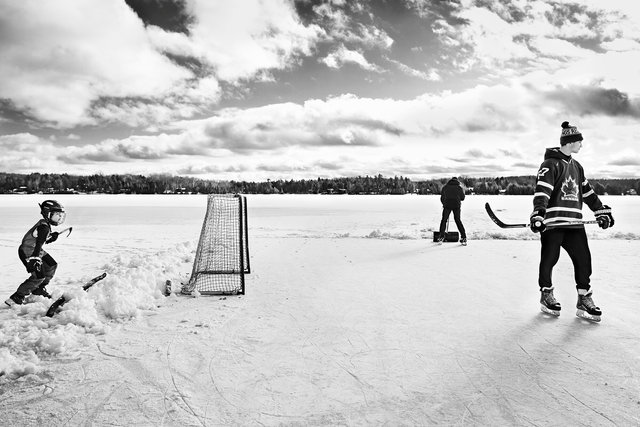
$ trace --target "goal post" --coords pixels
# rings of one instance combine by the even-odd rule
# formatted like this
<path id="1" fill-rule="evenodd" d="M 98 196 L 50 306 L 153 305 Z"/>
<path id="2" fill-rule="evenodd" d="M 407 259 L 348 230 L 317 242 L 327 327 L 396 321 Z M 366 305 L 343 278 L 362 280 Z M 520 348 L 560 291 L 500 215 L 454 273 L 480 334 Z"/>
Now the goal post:
<path id="1" fill-rule="evenodd" d="M 228 294 L 245 294 L 245 275 L 250 273 L 248 238 L 247 204 L 244 196 L 237 194 L 210 194 L 207 199 L 207 208 L 199 239 L 190 279 L 187 284 L 183 285 L 181 292 L 185 294 L 190 294 L 195 291 L 205 295 Z"/>

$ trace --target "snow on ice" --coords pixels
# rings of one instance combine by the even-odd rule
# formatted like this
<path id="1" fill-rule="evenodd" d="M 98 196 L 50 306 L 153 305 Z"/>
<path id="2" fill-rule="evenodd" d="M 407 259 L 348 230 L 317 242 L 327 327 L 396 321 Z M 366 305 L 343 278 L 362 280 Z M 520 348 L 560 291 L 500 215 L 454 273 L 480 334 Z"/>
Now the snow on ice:
<path id="1" fill-rule="evenodd" d="M 3 310 L 2 325 L 0 332 L 0 372 L 5 379 L 12 379 L 29 374 L 37 374 L 40 370 L 40 356 L 68 356 L 82 347 L 87 347 L 94 336 L 107 333 L 112 326 L 138 317 L 145 310 L 156 310 L 164 304 L 166 298 L 164 294 L 166 279 L 179 284 L 185 277 L 183 272 L 178 269 L 193 261 L 194 246 L 190 243 L 177 244 L 173 249 L 147 256 L 135 255 L 118 255 L 102 267 L 108 276 L 86 292 L 80 287 L 92 277 L 84 275 L 76 278 L 76 282 L 59 283 L 49 286 L 53 300 L 38 296 L 30 296 L 32 302 L 9 310 Z M 44 316 L 52 302 L 63 294 L 71 298 L 62 311 L 51 318 Z"/>

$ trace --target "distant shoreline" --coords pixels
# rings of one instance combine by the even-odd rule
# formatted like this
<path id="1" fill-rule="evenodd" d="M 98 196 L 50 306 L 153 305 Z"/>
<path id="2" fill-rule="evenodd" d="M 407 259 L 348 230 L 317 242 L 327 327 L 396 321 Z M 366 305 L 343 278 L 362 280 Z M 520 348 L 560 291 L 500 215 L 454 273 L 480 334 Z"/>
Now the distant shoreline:
<path id="1" fill-rule="evenodd" d="M 220 181 L 167 175 L 99 175 L 82 176 L 63 174 L 45 174 L 35 173 L 26 175 L 0 172 L 0 194 L 43 194 L 47 195 L 70 194 L 263 194 L 312 194 L 335 195 L 347 194 L 358 195 L 397 195 L 410 194 L 427 195 L 440 194 L 442 188 L 451 178 L 440 178 L 415 181 L 407 177 L 400 176 L 386 177 L 381 175 L 334 178 L 301 179 L 254 181 Z M 478 178 L 459 176 L 459 180 L 466 194 L 504 195 L 533 195 L 536 183 L 535 175 L 523 176 L 491 177 Z M 597 194 L 622 194 L 637 195 L 640 191 L 640 177 L 626 179 L 590 179 L 591 184 Z"/>

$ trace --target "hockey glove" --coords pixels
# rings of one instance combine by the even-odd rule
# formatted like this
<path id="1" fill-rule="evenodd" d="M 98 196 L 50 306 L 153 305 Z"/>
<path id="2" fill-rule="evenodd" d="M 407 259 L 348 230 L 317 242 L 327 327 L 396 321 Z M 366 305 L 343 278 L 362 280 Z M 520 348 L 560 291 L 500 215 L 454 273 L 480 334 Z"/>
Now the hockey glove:
<path id="1" fill-rule="evenodd" d="M 26 259 L 27 263 L 27 272 L 31 273 L 36 272 L 36 273 L 40 271 L 42 265 L 42 261 L 40 257 L 30 257 Z"/>
<path id="2" fill-rule="evenodd" d="M 544 231 L 546 227 L 544 223 L 544 218 L 546 210 L 542 208 L 534 211 L 530 216 L 530 229 L 535 233 Z"/>
<path id="3" fill-rule="evenodd" d="M 56 241 L 59 236 L 59 233 L 57 232 L 51 232 L 45 243 L 48 244 Z"/>
<path id="4" fill-rule="evenodd" d="M 606 229 L 614 225 L 614 219 L 611 213 L 611 208 L 607 205 L 603 205 L 602 207 L 594 212 L 598 224 L 602 229 Z"/>

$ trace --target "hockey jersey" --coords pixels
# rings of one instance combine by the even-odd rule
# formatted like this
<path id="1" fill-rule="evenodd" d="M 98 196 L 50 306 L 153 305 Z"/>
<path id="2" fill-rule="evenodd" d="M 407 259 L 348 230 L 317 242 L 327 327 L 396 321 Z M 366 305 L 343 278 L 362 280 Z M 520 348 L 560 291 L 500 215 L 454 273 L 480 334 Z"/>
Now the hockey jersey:
<path id="1" fill-rule="evenodd" d="M 27 257 L 32 256 L 37 256 L 42 257 L 45 252 L 41 249 L 51 231 L 51 227 L 46 220 L 40 219 L 36 224 L 27 231 L 23 238 L 19 248 Z"/>
<path id="2" fill-rule="evenodd" d="M 584 201 L 592 211 L 602 208 L 602 203 L 584 175 L 584 171 L 581 165 L 570 156 L 563 154 L 559 148 L 548 148 L 545 153 L 545 159 L 538 171 L 533 202 L 534 210 L 546 209 L 544 223 L 548 225 L 553 223 L 578 220 L 582 220 L 582 206 Z M 566 227 L 583 227 L 582 223 Z"/>

